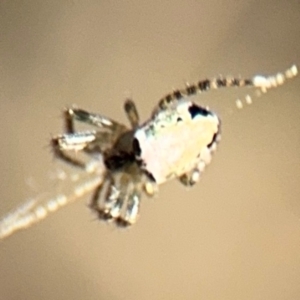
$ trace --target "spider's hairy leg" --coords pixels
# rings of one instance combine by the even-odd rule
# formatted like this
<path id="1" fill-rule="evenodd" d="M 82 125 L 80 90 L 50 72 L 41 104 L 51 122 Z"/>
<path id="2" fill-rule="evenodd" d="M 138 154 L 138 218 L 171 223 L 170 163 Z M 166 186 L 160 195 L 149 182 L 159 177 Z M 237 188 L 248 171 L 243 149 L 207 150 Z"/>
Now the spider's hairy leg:
<path id="1" fill-rule="evenodd" d="M 125 127 L 125 126 L 111 119 L 101 115 L 92 113 L 76 107 L 71 107 L 73 108 L 69 108 L 65 109 L 64 114 L 65 123 L 66 131 L 70 133 L 74 132 L 74 120 L 84 123 L 100 128 L 103 128 L 108 130 L 117 134 L 117 135 L 124 131 Z"/>
<path id="2" fill-rule="evenodd" d="M 115 221 L 117 226 L 123 227 L 127 227 L 135 223 L 138 217 L 140 200 L 141 195 L 140 190 L 131 179 L 131 178 L 128 174 L 120 173 L 115 173 L 111 175 L 107 175 L 105 181 L 98 187 L 94 194 L 90 207 L 93 210 L 97 213 L 99 219 L 106 221 Z M 101 192 L 107 187 L 106 191 L 103 193 Z"/>
<path id="3" fill-rule="evenodd" d="M 112 218 L 106 214 L 105 215 L 103 211 L 101 208 L 101 199 L 102 193 L 101 193 L 107 184 L 110 184 L 110 179 L 107 173 L 103 176 L 103 179 L 99 185 L 98 185 L 93 194 L 91 201 L 89 205 L 90 209 L 97 213 L 99 218 L 100 219 L 104 220 L 108 220 Z"/>
<path id="4" fill-rule="evenodd" d="M 124 104 L 124 109 L 127 117 L 131 125 L 132 129 L 135 129 L 139 124 L 139 117 L 137 109 L 135 104 L 131 99 L 127 99 Z"/>
<path id="5" fill-rule="evenodd" d="M 139 215 L 141 201 L 142 191 L 151 198 L 158 192 L 158 186 L 154 180 L 146 174 L 140 174 L 139 180 L 138 177 L 133 177 L 130 183 L 130 188 L 128 188 L 126 205 L 124 213 L 116 219 L 116 224 L 120 227 L 127 227 L 135 224 L 138 219 Z"/>
<path id="6" fill-rule="evenodd" d="M 94 194 L 90 207 L 92 209 L 98 214 L 99 219 L 106 221 L 113 220 L 119 217 L 125 200 L 126 194 L 126 190 L 123 188 L 122 190 L 122 184 L 120 181 L 122 176 L 118 176 L 117 174 L 109 174 L 107 173 L 104 181 L 97 189 Z"/>
<path id="7" fill-rule="evenodd" d="M 120 216 L 116 219 L 116 224 L 120 227 L 127 227 L 133 225 L 137 221 L 139 214 L 141 198 L 141 194 L 139 189 L 133 189 L 128 195 L 124 214 Z"/>
<path id="8" fill-rule="evenodd" d="M 274 88 L 283 84 L 286 80 L 294 77 L 298 74 L 297 66 L 293 65 L 283 73 L 278 73 L 274 75 L 270 76 L 262 76 L 258 75 L 251 78 L 242 78 L 227 76 L 219 76 L 215 78 L 201 80 L 194 84 L 188 84 L 185 89 L 181 90 L 176 90 L 162 98 L 159 103 L 159 107 L 162 109 L 165 109 L 169 107 L 169 105 L 183 98 L 183 97 L 195 95 L 198 93 L 208 92 L 208 91 L 222 88 L 235 87 L 251 87 L 259 89 L 265 92 L 269 89 Z"/>
<path id="9" fill-rule="evenodd" d="M 60 135 L 56 137 L 52 138 L 51 143 L 52 148 L 55 156 L 56 157 L 71 165 L 84 169 L 86 168 L 86 163 L 71 155 L 70 156 L 70 151 L 74 152 L 83 150 L 91 143 L 96 139 L 96 131 L 84 131 L 86 132 L 74 133 L 68 133 Z"/>

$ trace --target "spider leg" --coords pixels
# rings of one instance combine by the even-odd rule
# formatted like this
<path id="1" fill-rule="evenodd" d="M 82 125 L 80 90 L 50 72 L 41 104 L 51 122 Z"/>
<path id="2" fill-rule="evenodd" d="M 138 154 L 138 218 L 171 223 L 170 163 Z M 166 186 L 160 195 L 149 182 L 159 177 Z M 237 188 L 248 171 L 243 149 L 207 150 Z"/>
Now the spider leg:
<path id="1" fill-rule="evenodd" d="M 131 181 L 131 177 L 127 175 L 121 174 L 114 174 L 111 176 L 107 174 L 106 178 L 102 184 L 98 186 L 95 192 L 90 206 L 92 210 L 96 211 L 99 219 L 106 221 L 115 221 L 119 227 L 127 227 L 135 223 L 138 217 L 140 202 L 141 193 L 139 191 L 138 187 Z M 105 193 L 103 196 L 102 192 L 105 187 L 106 184 L 107 188 Z"/>
<path id="2" fill-rule="evenodd" d="M 115 133 L 115 134 L 119 134 L 120 132 L 124 131 L 125 127 L 125 126 L 111 119 L 101 115 L 92 113 L 75 107 L 71 107 L 73 108 L 67 108 L 64 112 L 65 128 L 67 133 L 73 133 L 75 132 L 74 125 L 74 120 L 84 123 L 100 128 L 103 128 Z"/>
<path id="3" fill-rule="evenodd" d="M 127 188 L 127 201 L 126 201 L 124 213 L 116 219 L 116 224 L 120 227 L 127 227 L 135 224 L 138 219 L 139 215 L 141 201 L 142 191 L 144 191 L 148 196 L 153 197 L 158 191 L 158 185 L 150 178 L 147 175 L 143 174 L 139 181 L 132 179 L 130 183 L 131 183 Z"/>
<path id="4" fill-rule="evenodd" d="M 139 117 L 137 109 L 135 104 L 131 99 L 127 99 L 124 104 L 124 109 L 127 117 L 131 125 L 132 129 L 135 129 L 139 124 Z"/>
<path id="5" fill-rule="evenodd" d="M 100 148 L 104 148 L 113 143 L 120 134 L 126 130 L 125 126 L 101 115 L 91 113 L 81 109 L 75 107 L 71 108 L 65 109 L 63 116 L 66 133 L 58 136 L 52 139 L 51 143 L 55 156 L 60 159 L 74 166 L 79 167 L 84 169 L 86 165 L 84 162 L 69 154 L 70 151 L 83 151 L 87 153 L 101 152 Z M 94 131 L 76 132 L 75 130 L 74 121 L 82 122 L 102 129 L 104 130 Z"/>
<path id="6" fill-rule="evenodd" d="M 92 142 L 96 139 L 96 131 L 84 131 L 86 132 L 72 133 L 68 133 L 52 138 L 51 143 L 52 148 L 55 156 L 60 159 L 76 167 L 80 168 L 85 169 L 86 163 L 73 156 L 69 155 L 70 151 L 78 151 L 83 150 Z"/>
<path id="7" fill-rule="evenodd" d="M 100 200 L 101 202 L 101 193 L 104 188 L 104 185 L 108 184 L 106 183 L 110 184 L 110 182 L 107 174 L 105 174 L 103 179 L 102 181 L 95 190 L 91 200 L 91 202 L 89 205 L 90 208 L 98 214 L 99 219 L 106 220 L 110 220 L 111 218 L 109 215 L 102 210 Z"/>
<path id="8" fill-rule="evenodd" d="M 127 227 L 133 225 L 137 221 L 139 214 L 140 205 L 141 199 L 141 193 L 136 189 L 134 189 L 129 193 L 126 205 L 124 214 L 119 216 L 116 220 L 116 224 L 120 227 Z"/>
<path id="9" fill-rule="evenodd" d="M 113 178 L 116 176 L 111 176 L 107 173 L 105 179 L 103 182 L 97 189 L 94 194 L 90 207 L 98 214 L 98 218 L 102 220 L 107 221 L 113 220 L 119 217 L 126 198 L 126 190 L 122 189 L 122 185 L 120 183 L 119 178 Z M 106 187 L 106 191 L 104 196 L 102 192 Z"/>

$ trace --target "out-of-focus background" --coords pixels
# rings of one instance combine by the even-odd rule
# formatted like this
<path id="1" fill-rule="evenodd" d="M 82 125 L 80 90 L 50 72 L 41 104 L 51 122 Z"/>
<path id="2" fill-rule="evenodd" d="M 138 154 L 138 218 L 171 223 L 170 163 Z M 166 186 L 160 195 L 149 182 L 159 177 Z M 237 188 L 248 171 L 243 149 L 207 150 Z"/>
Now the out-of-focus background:
<path id="1" fill-rule="evenodd" d="M 0 300 L 97 299 L 289 299 L 300 299 L 300 158 L 299 111 L 300 79 L 296 78 L 280 88 L 270 91 L 264 98 L 254 99 L 253 105 L 239 111 L 235 108 L 235 99 L 246 95 L 248 90 L 221 91 L 198 97 L 200 103 L 207 104 L 219 114 L 223 121 L 223 135 L 219 150 L 198 185 L 188 191 L 175 180 L 161 187 L 159 195 L 154 199 L 143 199 L 140 221 L 129 230 L 118 230 L 97 221 L 87 207 L 89 196 L 65 208 L 28 230 L 19 232 L 0 243 Z M 50 137 L 62 131 L 61 109 L 73 103 L 83 108 L 110 116 L 122 122 L 127 122 L 122 108 L 124 98 L 130 94 L 137 103 L 141 117 L 145 119 L 159 99 L 175 87 L 183 87 L 186 82 L 222 74 L 250 76 L 257 73 L 271 74 L 285 69 L 293 63 L 300 65 L 300 1 L 233 1 L 0 1 L 0 139 L 0 214 L 4 214 L 31 196 L 47 191 L 54 192 L 64 188 L 64 184 L 50 178 L 51 171 L 64 166 L 52 158 L 48 145 Z"/>

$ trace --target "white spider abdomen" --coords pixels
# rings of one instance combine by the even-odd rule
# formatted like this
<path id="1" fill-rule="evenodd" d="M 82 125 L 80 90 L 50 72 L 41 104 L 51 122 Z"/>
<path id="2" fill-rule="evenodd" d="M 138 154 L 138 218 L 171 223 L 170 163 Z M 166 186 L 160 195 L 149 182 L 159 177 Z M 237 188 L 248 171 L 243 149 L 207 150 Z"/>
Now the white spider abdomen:
<path id="1" fill-rule="evenodd" d="M 211 148 L 214 150 L 216 139 L 219 133 L 220 122 L 218 117 L 213 113 L 185 99 L 182 99 L 166 109 L 157 111 L 153 114 L 152 118 L 136 130 L 134 137 L 139 142 L 139 157 L 142 161 L 143 168 L 153 176 L 157 184 L 161 184 L 168 180 L 182 175 L 201 165 L 209 163 L 211 158 Z"/>

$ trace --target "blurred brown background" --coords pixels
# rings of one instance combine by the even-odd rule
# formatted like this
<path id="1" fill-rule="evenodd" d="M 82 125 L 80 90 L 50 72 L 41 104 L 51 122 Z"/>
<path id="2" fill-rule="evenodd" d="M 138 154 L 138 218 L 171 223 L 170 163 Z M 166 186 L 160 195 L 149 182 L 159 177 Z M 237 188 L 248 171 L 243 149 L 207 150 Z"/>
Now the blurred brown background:
<path id="1" fill-rule="evenodd" d="M 300 192 L 299 77 L 281 88 L 271 91 L 264 98 L 254 99 L 255 104 L 241 111 L 235 110 L 234 99 L 246 94 L 246 90 L 220 91 L 199 98 L 199 103 L 208 104 L 223 117 L 223 136 L 220 148 L 199 184 L 188 191 L 175 180 L 161 187 L 159 195 L 155 200 L 144 199 L 140 221 L 128 231 L 121 231 L 96 221 L 86 206 L 89 197 L 65 208 L 28 230 L 20 232 L 0 243 L 0 300 L 99 299 L 300 299 Z M 141 117 L 145 119 L 161 96 L 176 87 L 183 87 L 185 82 L 221 74 L 250 76 L 262 72 L 267 74 L 282 71 L 294 63 L 300 64 L 300 1 L 232 1 L 36 1 L 4 1 L 0 1 L 0 134 L 1 138 L 0 159 L 1 188 L 0 211 L 2 215 L 36 193 L 57 188 L 57 184 L 49 179 L 49 172 L 62 165 L 53 159 L 47 145 L 52 134 L 60 133 L 62 129 L 60 114 L 62 108 L 73 103 L 89 110 L 102 113 L 126 123 L 122 107 L 125 96 L 131 95 L 137 103 Z M 26 183 L 31 177 L 38 182 L 36 191 L 30 190 Z"/>

